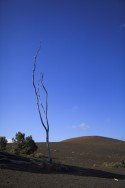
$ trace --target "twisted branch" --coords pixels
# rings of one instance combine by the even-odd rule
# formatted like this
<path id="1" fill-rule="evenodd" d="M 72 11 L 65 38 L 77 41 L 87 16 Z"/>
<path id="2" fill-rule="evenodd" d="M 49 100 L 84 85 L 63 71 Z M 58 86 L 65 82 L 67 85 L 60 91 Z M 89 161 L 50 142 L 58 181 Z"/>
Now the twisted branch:
<path id="1" fill-rule="evenodd" d="M 44 76 L 42 72 L 41 77 L 41 84 L 43 88 L 44 92 L 45 90 L 46 98 L 46 108 L 45 113 L 47 126 L 48 131 L 49 131 L 49 127 L 48 116 L 48 93 L 44 84 Z"/>
<path id="2" fill-rule="evenodd" d="M 39 53 L 41 49 L 41 42 L 40 45 L 38 49 L 34 58 L 33 69 L 32 73 L 32 77 L 33 85 L 35 93 L 37 106 L 39 114 L 40 120 L 45 130 L 48 131 L 47 128 L 44 123 L 41 112 L 40 107 L 40 102 L 39 97 L 40 99 L 39 90 L 39 86 L 37 89 L 35 82 L 35 74 L 36 70 L 37 60 Z M 41 105 L 44 110 L 43 104 L 42 106 L 42 102 L 41 104 Z M 45 109 L 44 112 L 45 114 Z"/>

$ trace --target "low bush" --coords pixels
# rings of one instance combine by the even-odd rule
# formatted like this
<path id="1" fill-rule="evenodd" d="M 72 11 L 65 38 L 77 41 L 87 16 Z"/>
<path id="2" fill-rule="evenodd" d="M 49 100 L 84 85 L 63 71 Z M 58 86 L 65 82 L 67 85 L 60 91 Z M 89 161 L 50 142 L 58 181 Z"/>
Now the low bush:
<path id="1" fill-rule="evenodd" d="M 33 155 L 35 156 L 34 157 L 39 159 L 43 158 L 43 154 L 41 153 L 37 153 Z"/>
<path id="2" fill-rule="evenodd" d="M 104 167 L 108 167 L 121 168 L 125 168 L 125 160 L 123 160 L 119 162 L 104 162 L 103 165 Z"/>
<path id="3" fill-rule="evenodd" d="M 6 137 L 0 137 L 0 151 L 2 151 L 6 150 L 7 141 Z"/>

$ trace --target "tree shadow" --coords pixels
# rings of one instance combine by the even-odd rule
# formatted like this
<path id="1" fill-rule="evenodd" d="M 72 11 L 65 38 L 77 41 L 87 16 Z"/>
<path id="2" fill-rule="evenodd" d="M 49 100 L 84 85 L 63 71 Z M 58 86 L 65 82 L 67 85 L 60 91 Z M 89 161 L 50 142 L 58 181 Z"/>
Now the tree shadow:
<path id="1" fill-rule="evenodd" d="M 111 179 L 115 179 L 113 178 L 118 179 L 125 180 L 125 175 L 120 174 L 116 173 L 109 172 L 102 170 L 97 169 L 85 168 L 74 166 L 69 166 L 71 169 L 71 174 L 72 174 L 80 176 L 93 177 L 104 178 Z"/>
<path id="2" fill-rule="evenodd" d="M 88 177 L 95 177 L 99 178 L 116 179 L 125 180 L 125 175 L 109 172 L 102 170 L 86 168 L 84 168 L 76 166 L 66 165 L 54 163 L 53 165 L 49 166 L 50 165 L 45 166 L 44 167 L 42 163 L 42 168 L 40 165 L 34 164 L 16 164 L 8 162 L 0 164 L 0 168 L 12 170 L 17 171 L 28 172 L 32 173 L 47 174 L 63 174 L 79 176 Z"/>
<path id="3" fill-rule="evenodd" d="M 44 160 L 42 161 L 33 160 L 33 161 L 29 159 L 28 158 L 10 154 L 11 153 L 0 152 L 0 168 L 3 169 L 7 169 L 17 171 L 28 172 L 32 173 L 49 174 L 63 174 L 79 176 L 88 177 L 106 178 L 109 179 L 118 179 L 125 180 L 125 175 L 109 172 L 102 170 L 86 168 L 75 166 L 68 165 L 56 163 L 51 164 L 47 163 L 48 162 Z"/>

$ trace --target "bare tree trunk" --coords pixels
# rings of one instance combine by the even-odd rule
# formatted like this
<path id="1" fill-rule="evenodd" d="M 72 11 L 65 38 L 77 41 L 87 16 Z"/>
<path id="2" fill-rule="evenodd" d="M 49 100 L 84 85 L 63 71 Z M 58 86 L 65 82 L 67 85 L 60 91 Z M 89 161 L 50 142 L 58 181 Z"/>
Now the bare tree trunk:
<path id="1" fill-rule="evenodd" d="M 49 134 L 49 129 L 48 114 L 48 93 L 46 88 L 43 82 L 44 80 L 43 74 L 41 74 L 41 77 L 38 83 L 38 87 L 36 87 L 35 80 L 35 75 L 37 62 L 37 58 L 41 48 L 41 45 L 40 45 L 34 58 L 34 62 L 32 74 L 33 86 L 36 98 L 36 102 L 39 115 L 41 123 L 45 130 L 46 134 L 46 140 L 48 155 L 48 159 L 49 163 L 52 163 L 51 151 L 50 149 Z M 40 84 L 41 82 L 41 87 L 44 91 L 46 96 L 46 99 L 45 108 L 40 98 Z M 44 122 L 42 114 L 42 111 L 45 117 L 45 122 Z"/>
<path id="2" fill-rule="evenodd" d="M 47 130 L 46 135 L 46 141 L 48 153 L 48 160 L 51 164 L 52 163 L 51 152 L 50 147 L 49 136 L 49 132 Z"/>

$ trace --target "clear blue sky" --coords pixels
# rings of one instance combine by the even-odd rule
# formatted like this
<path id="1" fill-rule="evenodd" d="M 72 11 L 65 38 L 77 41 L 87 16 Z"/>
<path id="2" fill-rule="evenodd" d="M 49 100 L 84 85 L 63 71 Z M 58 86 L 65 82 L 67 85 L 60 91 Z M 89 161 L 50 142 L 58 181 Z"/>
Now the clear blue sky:
<path id="1" fill-rule="evenodd" d="M 31 0 L 0 0 L 0 92 L 0 135 L 6 136 L 9 139 L 13 137 L 18 130 L 26 133 L 26 135 L 32 135 L 36 141 L 44 141 L 45 137 L 44 130 L 40 123 L 36 105 L 34 91 L 32 85 L 32 76 L 33 58 L 38 47 L 41 40 L 42 42 L 42 47 L 38 61 L 38 70 L 44 72 L 45 79 L 45 83 L 49 93 L 49 109 L 50 137 L 51 141 L 58 141 L 67 138 L 88 135 L 99 135 L 121 139 L 125 139 L 125 52 L 125 0 Z"/>

